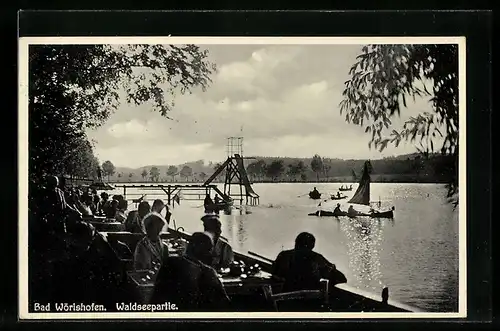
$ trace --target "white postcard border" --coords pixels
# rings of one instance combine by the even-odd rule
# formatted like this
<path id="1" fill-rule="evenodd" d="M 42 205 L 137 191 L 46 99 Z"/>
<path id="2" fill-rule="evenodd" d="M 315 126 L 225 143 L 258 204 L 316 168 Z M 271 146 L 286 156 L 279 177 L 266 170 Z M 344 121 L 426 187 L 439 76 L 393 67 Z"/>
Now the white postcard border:
<path id="1" fill-rule="evenodd" d="M 433 318 L 442 319 L 467 317 L 467 258 L 466 243 L 467 231 L 466 208 L 466 83 L 466 37 L 459 37 L 350 37 L 176 37 L 169 36 L 165 37 L 21 37 L 18 42 L 19 50 L 18 61 L 19 73 L 18 150 L 19 215 L 18 230 L 18 268 L 19 320 L 30 320 L 117 319 L 298 319 L 348 319 L 371 318 L 383 319 L 398 318 Z M 29 45 L 42 45 L 44 44 L 198 44 L 202 45 L 217 44 L 262 44 L 291 45 L 295 44 L 306 45 L 332 44 L 343 45 L 366 44 L 458 44 L 459 48 L 459 204 L 459 312 L 446 313 L 432 312 L 392 313 L 288 313 L 284 312 L 254 313 L 220 313 L 138 312 L 60 313 L 29 313 L 28 286 L 28 158 L 28 54 Z"/>

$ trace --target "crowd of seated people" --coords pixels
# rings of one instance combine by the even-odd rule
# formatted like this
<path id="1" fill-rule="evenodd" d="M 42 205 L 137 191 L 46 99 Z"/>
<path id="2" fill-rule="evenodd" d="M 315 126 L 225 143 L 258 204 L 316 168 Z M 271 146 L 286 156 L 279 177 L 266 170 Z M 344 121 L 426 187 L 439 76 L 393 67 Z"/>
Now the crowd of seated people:
<path id="1" fill-rule="evenodd" d="M 151 303 L 163 303 L 168 301 L 176 303 L 180 311 L 227 311 L 230 307 L 230 300 L 218 276 L 216 271 L 211 265 L 213 258 L 212 252 L 213 248 L 213 241 L 206 233 L 196 232 L 191 237 L 185 252 L 183 255 L 170 257 L 165 260 L 160 269 L 156 280 L 153 294 L 151 299 Z"/>
<path id="2" fill-rule="evenodd" d="M 204 311 L 225 310 L 229 307 L 230 301 L 218 276 L 216 271 L 229 266 L 234 259 L 232 248 L 226 241 L 221 238 L 221 223 L 217 214 L 212 214 L 202 217 L 204 232 L 193 233 L 185 250 L 179 255 L 169 255 L 167 246 L 160 238 L 160 233 L 170 221 L 158 213 L 159 208 L 164 209 L 158 201 L 154 210 L 142 219 L 146 235 L 136 246 L 134 257 L 134 269 L 139 270 L 151 270 L 160 265 L 157 275 L 151 303 L 161 303 L 168 299 L 172 302 L 176 302 L 180 310 L 188 311 Z"/>
<path id="3" fill-rule="evenodd" d="M 30 277 L 29 296 L 31 302 L 75 302 L 104 304 L 110 309 L 114 307 L 116 300 L 125 300 L 130 291 L 120 275 L 120 269 L 113 258 L 109 254 L 104 254 L 94 228 L 83 216 L 98 214 L 98 205 L 94 204 L 97 193 L 87 189 L 69 188 L 61 188 L 59 179 L 55 176 L 48 176 L 40 189 L 33 193 L 37 205 L 36 212 L 30 213 L 29 258 Z"/>
<path id="4" fill-rule="evenodd" d="M 110 306 L 120 298 L 126 298 L 128 292 L 124 288 L 124 284 L 113 280 L 113 264 L 94 247 L 95 230 L 90 223 L 83 221 L 82 215 L 96 215 L 103 214 L 125 223 L 126 231 L 144 235 L 131 251 L 134 271 L 157 269 L 153 294 L 150 303 L 176 302 L 181 311 L 211 311 L 218 310 L 227 311 L 232 305 L 216 272 L 229 266 L 234 260 L 234 253 L 229 243 L 221 237 L 222 227 L 218 214 L 208 214 L 202 217 L 203 230 L 192 235 L 186 248 L 180 255 L 170 255 L 167 244 L 160 236 L 168 227 L 171 215 L 167 205 L 157 198 L 150 207 L 148 201 L 142 201 L 138 206 L 137 210 L 127 211 L 127 201 L 121 196 L 117 195 L 110 198 L 105 192 L 99 197 L 96 191 L 72 189 L 65 192 L 59 188 L 57 177 L 49 177 L 43 196 L 42 218 L 49 233 L 68 234 L 67 246 L 59 248 L 65 255 L 51 267 L 53 271 L 43 280 L 31 287 L 36 290 L 53 289 L 50 296 L 54 301 L 76 299 L 82 302 L 108 302 Z M 273 276 L 284 283 L 282 291 L 290 291 L 317 288 L 320 278 L 329 278 L 332 285 L 346 282 L 345 276 L 330 262 L 320 254 L 314 251 L 315 239 L 312 234 L 303 232 L 297 236 L 294 249 L 283 251 L 277 257 L 272 267 Z M 81 289 L 94 289 L 88 291 Z"/>

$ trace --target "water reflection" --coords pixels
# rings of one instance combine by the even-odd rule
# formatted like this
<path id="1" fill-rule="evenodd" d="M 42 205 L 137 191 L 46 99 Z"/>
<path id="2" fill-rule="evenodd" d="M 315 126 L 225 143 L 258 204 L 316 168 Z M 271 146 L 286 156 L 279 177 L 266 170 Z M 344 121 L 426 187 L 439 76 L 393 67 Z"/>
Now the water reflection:
<path id="1" fill-rule="evenodd" d="M 351 219 L 343 219 L 339 221 L 340 229 L 348 239 L 347 241 L 349 260 L 349 265 L 358 283 L 367 285 L 374 291 L 378 292 L 383 285 L 380 258 L 380 247 L 383 237 L 383 220 L 374 219 L 360 218 Z"/>
<path id="2" fill-rule="evenodd" d="M 246 230 L 244 226 L 244 216 L 241 216 L 237 218 L 238 225 L 237 236 L 237 241 L 240 248 L 241 249 L 244 245 L 247 239 L 247 234 Z"/>
<path id="3" fill-rule="evenodd" d="M 234 237 L 234 229 L 233 218 L 229 216 L 228 217 L 224 217 L 226 218 L 222 220 L 222 223 L 226 225 L 224 230 L 225 230 L 222 235 L 230 240 L 232 240 Z"/>

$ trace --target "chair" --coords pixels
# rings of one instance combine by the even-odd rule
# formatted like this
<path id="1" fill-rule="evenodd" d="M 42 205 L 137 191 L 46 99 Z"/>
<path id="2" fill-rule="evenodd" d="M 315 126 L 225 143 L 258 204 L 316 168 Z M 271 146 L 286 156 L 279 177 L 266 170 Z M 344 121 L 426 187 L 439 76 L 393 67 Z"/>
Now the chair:
<path id="1" fill-rule="evenodd" d="M 288 292 L 273 294 L 271 286 L 267 285 L 263 286 L 264 294 L 267 301 L 272 303 L 275 311 L 279 311 L 278 306 L 278 302 L 300 301 L 301 302 L 315 300 L 319 300 L 321 303 L 321 309 L 329 305 L 329 279 L 320 279 L 320 289 L 316 290 L 304 290 Z"/>

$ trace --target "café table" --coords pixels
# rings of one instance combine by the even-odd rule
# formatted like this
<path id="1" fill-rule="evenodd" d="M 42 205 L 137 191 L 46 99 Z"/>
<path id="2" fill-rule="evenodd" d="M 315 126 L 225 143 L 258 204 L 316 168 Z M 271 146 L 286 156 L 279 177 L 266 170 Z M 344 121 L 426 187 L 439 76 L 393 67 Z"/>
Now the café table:
<path id="1" fill-rule="evenodd" d="M 93 225 L 96 230 L 100 232 L 113 232 L 124 231 L 126 226 L 122 223 L 118 222 L 113 218 L 107 218 L 104 216 L 93 215 L 91 216 L 82 216 L 82 219 L 87 222 Z"/>
<path id="2" fill-rule="evenodd" d="M 219 278 L 229 297 L 239 295 L 237 296 L 252 295 L 259 291 L 266 285 L 278 286 L 281 285 L 273 279 L 271 274 L 264 271 L 260 271 L 252 275 L 245 275 L 235 276 L 219 274 Z M 141 299 L 143 303 L 147 303 L 152 294 L 157 272 L 144 270 L 145 271 L 131 271 L 127 272 L 128 276 L 133 283 L 139 290 Z"/>

